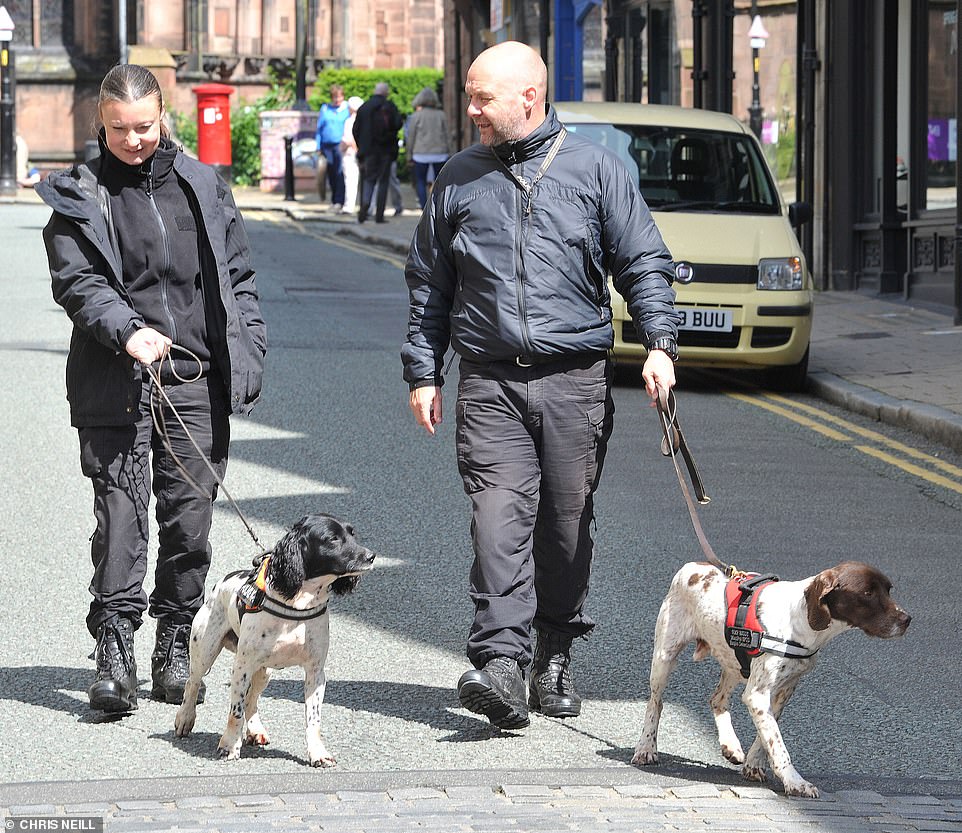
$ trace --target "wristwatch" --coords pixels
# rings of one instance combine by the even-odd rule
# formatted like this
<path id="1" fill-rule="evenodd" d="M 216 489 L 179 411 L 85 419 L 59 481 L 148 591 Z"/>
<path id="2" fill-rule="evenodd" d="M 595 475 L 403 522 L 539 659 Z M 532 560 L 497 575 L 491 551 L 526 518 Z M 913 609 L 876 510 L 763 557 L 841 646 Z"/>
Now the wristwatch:
<path id="1" fill-rule="evenodd" d="M 651 341 L 648 348 L 649 352 L 653 350 L 661 350 L 667 353 L 673 362 L 678 360 L 677 345 L 676 340 L 670 336 L 659 336 Z"/>

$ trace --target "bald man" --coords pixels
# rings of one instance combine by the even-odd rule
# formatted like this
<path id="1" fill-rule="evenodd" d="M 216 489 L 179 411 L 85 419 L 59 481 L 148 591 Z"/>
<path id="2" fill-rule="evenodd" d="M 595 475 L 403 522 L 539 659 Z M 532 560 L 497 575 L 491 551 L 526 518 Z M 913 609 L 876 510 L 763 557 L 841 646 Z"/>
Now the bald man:
<path id="1" fill-rule="evenodd" d="M 505 730 L 529 725 L 528 707 L 556 718 L 579 716 L 582 704 L 572 682 L 570 648 L 574 638 L 586 636 L 595 625 L 585 609 L 593 550 L 593 495 L 598 485 L 613 420 L 608 353 L 614 342 L 606 274 L 627 302 L 639 336 L 650 351 L 643 370 L 648 396 L 673 386 L 678 316 L 674 309 L 673 262 L 631 174 L 610 151 L 565 130 L 546 98 L 547 70 L 539 55 L 524 43 L 506 42 L 483 51 L 470 66 L 465 86 L 467 108 L 481 141 L 453 156 L 441 170 L 411 245 L 405 273 L 410 295 L 409 329 L 401 356 L 415 421 L 432 435 L 442 421 L 443 358 L 450 345 L 460 358 L 456 424 L 457 463 L 472 509 L 473 562 L 469 592 L 476 608 L 465 651 L 473 666 L 457 681 L 460 704 Z"/>

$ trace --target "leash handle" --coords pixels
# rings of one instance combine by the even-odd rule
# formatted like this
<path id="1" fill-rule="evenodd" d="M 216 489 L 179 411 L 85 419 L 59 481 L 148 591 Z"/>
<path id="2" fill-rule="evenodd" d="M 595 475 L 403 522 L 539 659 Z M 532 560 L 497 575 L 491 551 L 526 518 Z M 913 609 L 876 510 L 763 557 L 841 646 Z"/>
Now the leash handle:
<path id="1" fill-rule="evenodd" d="M 163 410 L 155 399 L 154 391 L 165 401 L 192 445 L 213 476 L 219 488 L 227 498 L 244 525 L 255 544 L 262 553 L 267 553 L 247 519 L 209 460 L 199 446 L 169 398 L 162 383 L 159 372 L 149 365 L 145 365 L 153 389 L 149 398 L 151 414 L 155 426 L 166 450 L 185 479 L 200 496 L 204 497 L 208 495 L 193 478 L 174 451 L 170 442 Z M 161 367 L 165 359 L 169 362 L 173 376 L 185 384 L 198 381 L 202 375 L 200 359 L 189 350 L 178 345 L 172 345 L 159 363 Z M 182 378 L 176 371 L 170 357 L 170 352 L 173 348 L 196 359 L 198 366 L 198 374 L 191 379 Z"/>
<path id="2" fill-rule="evenodd" d="M 706 504 L 710 501 L 697 470 L 677 417 L 677 408 L 674 392 L 659 387 L 656 403 L 663 434 L 661 449 L 663 455 L 671 457 L 680 486 L 684 495 L 692 524 L 706 559 L 729 576 L 734 568 L 719 559 L 708 541 L 700 522 L 695 502 L 688 487 L 678 461 L 677 453 L 680 451 L 685 460 L 699 504 Z"/>

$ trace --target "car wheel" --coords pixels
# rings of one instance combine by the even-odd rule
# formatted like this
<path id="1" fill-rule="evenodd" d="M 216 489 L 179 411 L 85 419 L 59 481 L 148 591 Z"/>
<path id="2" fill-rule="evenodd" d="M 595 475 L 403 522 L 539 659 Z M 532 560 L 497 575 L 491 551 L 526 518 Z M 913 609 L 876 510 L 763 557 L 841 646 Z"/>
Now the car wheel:
<path id="1" fill-rule="evenodd" d="M 774 390 L 786 392 L 804 392 L 807 388 L 807 376 L 809 360 L 809 348 L 805 353 L 800 361 L 793 365 L 773 367 L 766 372 L 766 386 Z"/>

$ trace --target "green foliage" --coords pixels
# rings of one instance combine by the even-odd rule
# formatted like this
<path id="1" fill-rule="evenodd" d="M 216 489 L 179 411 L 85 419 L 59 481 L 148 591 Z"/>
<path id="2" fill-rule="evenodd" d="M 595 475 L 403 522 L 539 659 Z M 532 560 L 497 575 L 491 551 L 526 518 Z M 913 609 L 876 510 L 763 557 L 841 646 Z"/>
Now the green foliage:
<path id="1" fill-rule="evenodd" d="M 173 123 L 174 139 L 179 143 L 193 152 L 197 153 L 197 128 L 196 113 L 190 115 L 176 111 L 171 111 L 170 115 Z"/>
<path id="2" fill-rule="evenodd" d="M 795 143 L 796 135 L 794 131 L 786 131 L 779 134 L 778 140 L 776 146 L 775 169 L 775 175 L 778 180 L 783 180 L 792 176 L 794 172 L 795 160 Z"/>
<path id="3" fill-rule="evenodd" d="M 260 179 L 261 165 L 260 142 L 260 113 L 262 109 L 257 105 L 245 105 L 234 111 L 231 116 L 231 142 L 233 183 L 242 186 L 255 185 Z"/>
<path id="4" fill-rule="evenodd" d="M 318 74 L 314 88 L 307 93 L 308 102 L 313 110 L 318 110 L 321 104 L 330 101 L 330 85 L 337 84 L 343 88 L 345 99 L 356 95 L 366 100 L 373 95 L 375 85 L 382 81 L 387 82 L 391 89 L 389 97 L 404 117 L 413 111 L 412 102 L 415 96 L 425 87 L 433 87 L 440 97 L 443 71 L 434 68 L 386 69 L 328 68 Z"/>

